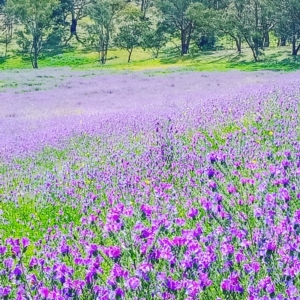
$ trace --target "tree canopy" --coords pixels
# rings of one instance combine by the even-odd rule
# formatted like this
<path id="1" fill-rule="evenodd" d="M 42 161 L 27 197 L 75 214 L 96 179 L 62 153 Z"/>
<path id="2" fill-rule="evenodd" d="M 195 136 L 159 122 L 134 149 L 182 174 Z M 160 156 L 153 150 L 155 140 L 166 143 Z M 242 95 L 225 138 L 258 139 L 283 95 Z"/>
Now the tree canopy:
<path id="1" fill-rule="evenodd" d="M 9 45 L 13 40 L 18 44 L 20 55 L 28 55 L 34 68 L 38 68 L 38 60 L 42 52 L 57 47 L 62 48 L 77 44 L 89 50 L 91 46 L 99 52 L 99 62 L 105 64 L 107 60 L 107 53 L 112 46 L 128 50 L 128 61 L 130 62 L 133 51 L 137 46 L 145 50 L 151 50 L 155 58 L 164 46 L 169 43 L 175 44 L 180 56 L 190 53 L 191 46 L 197 46 L 200 52 L 209 49 L 216 49 L 216 40 L 225 38 L 230 39 L 235 43 L 237 53 L 241 53 L 245 46 L 250 47 L 255 61 L 259 61 L 264 53 L 264 49 L 270 46 L 270 34 L 278 39 L 278 46 L 285 46 L 288 42 L 291 46 L 291 54 L 295 56 L 300 52 L 300 0 L 130 0 L 0 0 L 0 42 L 5 44 L 6 54 L 9 49 Z"/>

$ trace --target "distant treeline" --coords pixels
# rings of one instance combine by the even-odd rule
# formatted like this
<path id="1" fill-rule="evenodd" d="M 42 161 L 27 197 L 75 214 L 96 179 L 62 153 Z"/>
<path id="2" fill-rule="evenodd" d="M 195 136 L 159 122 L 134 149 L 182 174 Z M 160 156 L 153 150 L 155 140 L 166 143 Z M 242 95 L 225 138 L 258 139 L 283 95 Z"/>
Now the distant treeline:
<path id="1" fill-rule="evenodd" d="M 87 48 L 93 47 L 99 52 L 99 60 L 102 64 L 106 63 L 108 50 L 111 46 L 128 50 L 128 63 L 135 47 L 141 47 L 152 51 L 156 58 L 161 50 L 168 42 L 181 41 L 175 45 L 182 56 L 187 54 L 192 44 L 197 45 L 200 50 L 215 49 L 216 38 L 229 37 L 233 40 L 238 52 L 242 52 L 242 45 L 246 44 L 252 51 L 254 60 L 258 61 L 263 53 L 264 49 L 270 45 L 270 32 L 278 39 L 278 46 L 285 46 L 288 41 L 291 45 L 291 55 L 297 55 L 300 48 L 298 38 L 300 34 L 300 0 L 130 0 L 0 0 L 0 43 L 3 43 L 6 54 L 11 43 L 17 44 L 21 54 L 30 56 L 33 68 L 38 68 L 38 58 L 42 52 L 67 47 L 73 40 Z"/>

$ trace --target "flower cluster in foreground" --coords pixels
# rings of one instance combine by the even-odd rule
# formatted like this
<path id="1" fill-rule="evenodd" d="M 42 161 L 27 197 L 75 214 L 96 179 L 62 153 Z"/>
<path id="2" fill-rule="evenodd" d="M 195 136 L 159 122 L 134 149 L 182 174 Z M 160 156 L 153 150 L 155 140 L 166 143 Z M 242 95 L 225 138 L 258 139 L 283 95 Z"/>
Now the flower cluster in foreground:
<path id="1" fill-rule="evenodd" d="M 114 121 L 103 123 L 94 116 L 90 121 L 91 130 L 75 136 L 62 146 L 56 145 L 21 158 L 7 159 L 0 167 L 0 299 L 231 299 L 300 299 L 300 128 L 299 123 L 300 95 L 299 84 L 290 82 L 274 88 L 267 85 L 259 92 L 242 96 L 202 102 L 192 110 L 168 109 L 154 113 L 138 113 L 118 114 Z"/>

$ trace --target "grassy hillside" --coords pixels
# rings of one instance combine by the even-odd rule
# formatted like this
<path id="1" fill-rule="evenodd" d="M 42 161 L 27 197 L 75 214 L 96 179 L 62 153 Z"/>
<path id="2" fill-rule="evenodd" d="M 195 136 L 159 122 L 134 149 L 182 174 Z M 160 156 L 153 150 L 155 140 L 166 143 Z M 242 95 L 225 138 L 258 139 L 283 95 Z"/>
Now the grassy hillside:
<path id="1" fill-rule="evenodd" d="M 77 69 L 88 69 L 129 70 L 177 68 L 212 71 L 216 70 L 221 71 L 225 71 L 231 69 L 247 70 L 251 71 L 256 70 L 265 70 L 288 71 L 296 70 L 300 68 L 300 58 L 290 56 L 290 47 L 272 48 L 266 50 L 263 59 L 257 63 L 253 61 L 250 49 L 244 49 L 241 55 L 237 54 L 235 50 L 227 50 L 199 52 L 192 52 L 188 56 L 181 57 L 174 47 L 165 50 L 161 53 L 158 58 L 154 59 L 150 51 L 144 51 L 141 49 L 135 49 L 132 56 L 132 62 L 127 64 L 127 53 L 125 50 L 111 49 L 108 54 L 108 60 L 106 65 L 100 65 L 98 59 L 98 53 L 91 50 L 71 50 L 60 53 L 50 53 L 40 56 L 39 67 L 57 67 L 66 66 Z M 0 57 L 0 69 L 31 68 L 31 64 L 29 58 L 11 54 L 6 57 Z"/>

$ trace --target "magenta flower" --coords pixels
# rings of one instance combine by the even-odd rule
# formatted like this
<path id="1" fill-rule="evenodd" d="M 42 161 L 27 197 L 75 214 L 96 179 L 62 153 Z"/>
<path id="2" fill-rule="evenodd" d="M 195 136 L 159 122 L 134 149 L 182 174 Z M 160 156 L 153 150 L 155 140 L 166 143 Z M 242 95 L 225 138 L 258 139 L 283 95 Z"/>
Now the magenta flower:
<path id="1" fill-rule="evenodd" d="M 280 196 L 283 200 L 287 202 L 290 201 L 291 197 L 288 190 L 285 188 L 280 188 L 279 191 Z"/>
<path id="2" fill-rule="evenodd" d="M 237 192 L 237 191 L 236 187 L 232 184 L 230 184 L 227 186 L 227 190 L 229 194 L 232 194 Z"/>
<path id="3" fill-rule="evenodd" d="M 131 277 L 131 278 L 127 280 L 127 286 L 132 290 L 136 290 L 140 287 L 141 283 L 139 279 L 135 277 Z"/>
<path id="4" fill-rule="evenodd" d="M 260 268 L 260 264 L 259 262 L 255 262 L 255 261 L 248 264 L 245 264 L 244 267 L 245 271 L 248 273 L 252 272 L 257 273 L 259 272 Z"/>
<path id="5" fill-rule="evenodd" d="M 271 240 L 273 241 L 268 241 L 266 247 L 267 247 L 267 251 L 269 252 L 273 252 L 275 251 L 277 246 L 275 241 Z"/>
<path id="6" fill-rule="evenodd" d="M 182 282 L 175 280 L 174 280 L 171 278 L 167 278 L 166 282 L 166 286 L 169 290 L 174 291 L 180 290 L 184 287 L 183 286 Z"/>
<path id="7" fill-rule="evenodd" d="M 239 281 L 239 277 L 237 273 L 233 273 L 231 274 L 230 274 L 229 278 L 223 280 L 221 284 L 221 289 L 222 287 L 223 291 L 230 292 L 234 292 L 243 293 L 244 291 L 243 287 L 241 286 Z"/>
<path id="8" fill-rule="evenodd" d="M 234 253 L 234 249 L 233 245 L 225 243 L 225 245 L 224 243 L 221 247 L 221 253 L 224 255 L 229 255 Z"/>
<path id="9" fill-rule="evenodd" d="M 0 255 L 4 255 L 6 253 L 7 249 L 7 247 L 5 246 L 1 246 L 0 244 Z"/>
<path id="10" fill-rule="evenodd" d="M 21 239 L 21 244 L 22 242 L 23 249 L 27 249 L 27 248 L 30 244 L 30 242 L 28 238 L 25 237 Z"/>
<path id="11" fill-rule="evenodd" d="M 115 259 L 120 257 L 121 255 L 121 248 L 117 246 L 111 246 L 109 247 L 105 249 L 104 248 L 104 253 L 110 258 Z"/>
<path id="12" fill-rule="evenodd" d="M 146 217 L 150 217 L 152 213 L 153 209 L 150 205 L 144 204 L 142 204 L 140 208 L 142 212 L 143 212 Z"/>
<path id="13" fill-rule="evenodd" d="M 41 299 L 48 299 L 48 297 L 50 293 L 49 289 L 46 287 L 45 286 L 41 287 L 38 291 L 39 291 L 39 295 L 43 298 Z"/>
<path id="14" fill-rule="evenodd" d="M 32 268 L 33 268 L 38 265 L 38 259 L 36 257 L 32 257 L 29 263 L 29 267 Z"/>
<path id="15" fill-rule="evenodd" d="M 11 292 L 11 287 L 8 286 L 4 287 L 0 286 L 0 298 L 2 299 L 6 299 L 9 295 Z"/>
<path id="16" fill-rule="evenodd" d="M 199 210 L 193 207 L 191 208 L 190 209 L 188 213 L 188 215 L 190 218 L 194 218 L 199 214 Z"/>

